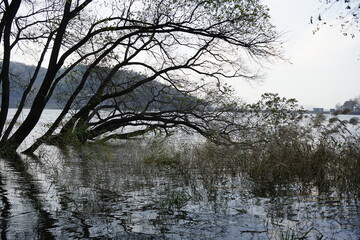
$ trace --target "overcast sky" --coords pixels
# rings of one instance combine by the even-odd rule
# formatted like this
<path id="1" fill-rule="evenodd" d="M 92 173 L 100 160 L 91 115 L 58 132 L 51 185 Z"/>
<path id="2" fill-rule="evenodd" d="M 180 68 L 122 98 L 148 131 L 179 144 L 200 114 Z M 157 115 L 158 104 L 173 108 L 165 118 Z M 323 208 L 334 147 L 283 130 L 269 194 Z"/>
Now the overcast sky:
<path id="1" fill-rule="evenodd" d="M 324 27 L 314 35 L 313 31 L 317 25 L 310 25 L 310 16 L 316 14 L 319 6 L 319 0 L 265 0 L 266 4 L 270 7 L 270 12 L 274 23 L 280 31 L 284 33 L 283 39 L 284 55 L 292 63 L 280 62 L 272 64 L 266 71 L 266 75 L 262 84 L 248 84 L 241 81 L 232 85 L 244 100 L 251 102 L 258 100 L 263 92 L 268 92 L 279 93 L 282 97 L 295 98 L 303 105 L 310 105 L 315 107 L 334 108 L 336 104 L 341 103 L 351 98 L 360 96 L 360 32 L 353 40 L 349 37 L 344 37 L 340 30 L 339 23 L 333 22 L 336 26 L 332 27 Z M 333 15 L 336 13 L 334 8 Z"/>
<path id="2" fill-rule="evenodd" d="M 247 102 L 254 102 L 260 99 L 261 94 L 266 92 L 277 93 L 283 97 L 292 98 L 296 98 L 301 105 L 315 107 L 334 108 L 336 104 L 341 104 L 350 99 L 360 96 L 360 31 L 354 39 L 350 37 L 344 37 L 340 30 L 340 25 L 335 18 L 341 8 L 333 8 L 326 13 L 332 16 L 334 27 L 325 26 L 318 32 L 314 36 L 313 31 L 317 26 L 310 24 L 310 16 L 318 14 L 318 9 L 321 4 L 319 0 L 262 0 L 269 6 L 272 19 L 278 30 L 283 33 L 283 52 L 284 56 L 290 62 L 280 61 L 272 64 L 264 71 L 266 74 L 261 84 L 252 84 L 242 81 L 234 81 L 230 82 L 233 86 L 240 97 Z"/>

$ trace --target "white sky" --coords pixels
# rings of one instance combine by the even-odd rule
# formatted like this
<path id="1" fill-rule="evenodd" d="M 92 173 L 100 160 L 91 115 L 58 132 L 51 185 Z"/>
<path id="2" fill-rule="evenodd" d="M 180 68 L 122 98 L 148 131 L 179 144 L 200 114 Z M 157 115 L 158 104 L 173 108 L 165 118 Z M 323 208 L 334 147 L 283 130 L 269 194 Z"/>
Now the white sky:
<path id="1" fill-rule="evenodd" d="M 334 108 L 336 104 L 341 103 L 352 98 L 360 96 L 360 31 L 354 39 L 348 37 L 344 37 L 340 31 L 340 27 L 337 22 L 334 27 L 325 26 L 318 32 L 314 36 L 313 31 L 317 25 L 310 25 L 310 16 L 315 15 L 320 4 L 318 0 L 265 0 L 265 2 L 270 8 L 270 13 L 274 23 L 280 31 L 284 33 L 283 39 L 284 55 L 292 63 L 280 62 L 273 63 L 266 71 L 266 75 L 262 84 L 250 84 L 243 82 L 232 83 L 241 98 L 249 102 L 253 102 L 259 99 L 262 93 L 266 92 L 279 93 L 280 97 L 295 98 L 304 106 L 308 105 L 316 107 Z M 334 11 L 333 17 L 334 22 L 336 16 Z"/>

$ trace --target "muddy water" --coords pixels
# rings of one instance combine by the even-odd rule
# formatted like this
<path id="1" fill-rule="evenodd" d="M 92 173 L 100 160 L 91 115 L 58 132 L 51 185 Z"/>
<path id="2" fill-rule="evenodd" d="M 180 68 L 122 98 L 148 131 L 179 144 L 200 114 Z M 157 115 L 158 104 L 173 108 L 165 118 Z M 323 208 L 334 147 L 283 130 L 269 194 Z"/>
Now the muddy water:
<path id="1" fill-rule="evenodd" d="M 0 159 L 0 226 L 2 239 L 280 239 L 306 236 L 310 239 L 360 239 L 360 204 L 355 196 L 337 195 L 333 193 L 319 193 L 315 187 L 304 193 L 290 187 L 276 194 L 271 194 L 266 187 L 254 184 L 243 175 L 225 168 L 213 169 L 205 167 L 191 169 L 189 164 L 175 163 L 150 163 L 144 160 L 144 156 L 137 143 L 110 146 L 104 151 L 83 151 L 79 154 L 68 152 L 64 153 L 52 147 L 42 148 L 39 160 L 22 156 L 11 161 Z"/>

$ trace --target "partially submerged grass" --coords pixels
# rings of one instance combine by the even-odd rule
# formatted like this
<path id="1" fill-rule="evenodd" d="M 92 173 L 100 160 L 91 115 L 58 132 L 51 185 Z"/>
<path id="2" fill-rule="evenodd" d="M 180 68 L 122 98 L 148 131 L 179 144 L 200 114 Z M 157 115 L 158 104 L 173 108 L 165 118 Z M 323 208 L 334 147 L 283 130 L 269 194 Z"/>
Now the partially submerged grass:
<path id="1" fill-rule="evenodd" d="M 178 152 L 174 152 L 170 147 L 166 147 L 165 144 L 164 139 L 156 139 L 158 140 L 154 140 L 147 145 L 146 146 L 146 150 L 145 150 L 147 154 L 144 157 L 144 161 L 146 164 L 165 165 L 176 165 L 180 163 L 180 156 Z"/>
<path id="2" fill-rule="evenodd" d="M 157 137 L 153 139 L 143 139 L 136 142 L 123 142 L 119 145 L 112 146 L 102 143 L 76 146 L 77 157 L 90 159 L 119 157 L 112 154 L 112 148 L 117 148 L 116 152 L 122 156 L 155 167 L 167 166 L 179 169 L 184 172 L 188 169 L 192 169 L 203 175 L 211 175 L 219 178 L 231 175 L 235 176 L 240 173 L 246 176 L 255 183 L 254 194 L 261 196 L 266 196 L 282 194 L 284 188 L 296 186 L 297 190 L 305 193 L 311 191 L 315 186 L 320 193 L 332 192 L 343 193 L 359 193 L 360 187 L 360 137 L 356 128 L 358 121 L 354 118 L 347 120 L 341 120 L 336 117 L 327 118 L 322 115 L 308 116 L 304 119 L 298 118 L 287 119 L 286 121 L 272 121 L 266 125 L 262 125 L 256 130 L 251 132 L 251 143 L 248 136 L 244 136 L 247 144 L 219 145 L 209 142 L 193 144 L 190 142 L 175 146 L 167 137 Z"/>
<path id="3" fill-rule="evenodd" d="M 346 192 L 360 192 L 360 151 L 359 120 L 356 116 L 343 121 L 336 116 L 328 118 L 324 115 L 307 115 L 296 105 L 296 100 L 281 98 L 274 94 L 265 94 L 262 101 L 253 105 L 249 105 L 237 120 L 241 124 L 234 124 L 241 129 L 236 131 L 237 136 L 229 136 L 229 138 L 236 139 L 237 143 L 229 145 L 217 145 L 211 142 L 174 144 L 168 138 L 156 137 L 152 139 L 145 138 L 134 144 L 121 143 L 116 152 L 133 160 L 140 159 L 141 163 L 158 167 L 163 165 L 178 168 L 196 169 L 200 174 L 218 176 L 243 174 L 249 177 L 255 183 L 257 194 L 263 195 L 276 194 L 276 189 L 282 189 L 288 185 L 293 187 L 295 184 L 301 191 L 308 191 L 315 186 L 321 192 L 337 191 L 341 193 Z M 101 158 L 107 155 L 113 158 L 110 147 L 100 141 L 94 144 L 87 145 L 77 138 L 86 133 L 86 128 L 66 138 L 65 153 L 74 149 L 78 152 L 79 157 L 88 159 Z"/>
<path id="4" fill-rule="evenodd" d="M 265 106 L 254 106 L 253 111 L 244 112 L 243 118 L 238 121 L 244 121 L 243 135 L 235 136 L 239 143 L 228 145 L 220 145 L 210 142 L 189 141 L 180 144 L 172 142 L 171 138 L 165 137 L 156 137 L 152 139 L 143 139 L 135 141 L 122 141 L 117 144 L 111 145 L 97 143 L 85 144 L 78 141 L 77 137 L 81 132 L 75 136 L 71 136 L 66 140 L 72 147 L 62 149 L 67 154 L 76 154 L 75 157 L 82 159 L 79 164 L 87 165 L 91 161 L 97 162 L 102 161 L 121 159 L 122 168 L 129 168 L 131 173 L 140 175 L 146 179 L 150 179 L 166 175 L 166 179 L 177 178 L 179 185 L 169 185 L 166 189 L 166 196 L 158 199 L 158 208 L 166 215 L 170 215 L 187 205 L 190 200 L 202 200 L 210 202 L 220 201 L 223 193 L 231 190 L 228 184 L 234 176 L 238 182 L 243 180 L 250 183 L 247 190 L 256 198 L 280 199 L 290 198 L 294 196 L 309 196 L 315 192 L 318 196 L 325 194 L 354 199 L 359 199 L 360 187 L 360 150 L 359 121 L 356 117 L 345 121 L 337 117 L 328 118 L 323 115 L 306 115 L 285 109 L 267 101 L 266 111 L 257 111 Z M 313 235 L 313 230 L 299 230 L 282 225 L 276 235 L 277 239 L 305 239 L 309 235 Z M 105 167 L 103 172 L 97 169 L 97 177 L 103 177 L 107 170 Z M 83 171 L 84 179 L 94 179 L 94 176 Z M 134 181 L 131 186 L 137 189 L 142 184 L 133 185 L 139 181 Z M 286 218 L 285 214 L 273 216 L 278 219 Z M 281 207 L 280 212 L 285 212 Z M 242 209 L 240 214 L 245 214 Z"/>
<path id="5" fill-rule="evenodd" d="M 202 175 L 211 174 L 219 177 L 230 174 L 235 175 L 239 173 L 247 175 L 257 185 L 256 194 L 265 196 L 281 194 L 281 190 L 289 186 L 305 193 L 311 191 L 316 187 L 320 193 L 324 193 L 334 191 L 340 194 L 349 192 L 358 193 L 360 189 L 360 136 L 351 133 L 348 127 L 355 121 L 342 121 L 338 119 L 328 119 L 321 115 L 307 119 L 307 123 L 292 122 L 286 125 L 277 126 L 270 131 L 259 131 L 260 136 L 254 136 L 254 143 L 246 145 L 233 145 L 227 146 L 214 144 L 210 142 L 195 145 L 185 144 L 179 147 L 175 147 L 165 141 L 158 141 L 149 145 L 143 150 L 148 153 L 142 160 L 147 164 L 182 166 L 186 168 L 195 169 Z"/>
<path id="6" fill-rule="evenodd" d="M 67 154 L 76 153 L 76 157 L 83 159 L 79 163 L 92 168 L 91 161 L 97 162 L 110 160 L 113 162 L 121 159 L 122 168 L 130 168 L 129 172 L 140 175 L 146 179 L 166 176 L 165 181 L 174 178 L 179 178 L 178 185 L 166 184 L 165 196 L 158 197 L 153 203 L 156 209 L 165 216 L 163 220 L 185 209 L 187 204 L 201 200 L 212 202 L 220 201 L 223 194 L 230 191 L 233 186 L 225 185 L 231 180 L 232 176 L 242 176 L 251 183 L 249 190 L 253 197 L 266 197 L 270 199 L 293 197 L 293 195 L 302 196 L 310 195 L 315 191 L 319 194 L 335 193 L 336 197 L 343 194 L 357 199 L 360 188 L 360 138 L 349 129 L 355 121 L 344 121 L 332 118 L 328 120 L 321 115 L 314 118 L 310 117 L 305 122 L 295 121 L 271 125 L 267 128 L 262 127 L 252 133 L 252 142 L 236 145 L 218 145 L 208 142 L 194 144 L 190 142 L 174 146 L 168 137 L 133 141 L 124 141 L 111 145 L 94 143 L 70 149 Z M 276 239 L 304 239 L 315 234 L 317 230 L 310 227 L 300 228 L 290 228 L 286 225 L 281 225 L 274 234 Z M 92 174 L 82 171 L 83 178 L 87 180 L 106 176 L 108 168 L 101 169 L 97 163 L 96 174 Z M 132 188 L 139 189 L 141 184 L 137 180 L 131 183 Z M 284 214 L 274 216 L 274 218 L 287 218 Z M 246 214 L 246 210 L 241 209 L 238 214 Z M 121 179 L 121 171 L 115 177 Z M 243 181 L 238 177 L 235 181 Z M 126 178 L 123 182 L 131 182 Z M 242 191 L 238 187 L 235 191 Z M 285 212 L 282 207 L 279 211 Z"/>
<path id="7" fill-rule="evenodd" d="M 302 187 L 309 186 L 316 186 L 320 192 L 327 192 L 335 189 L 340 192 L 355 191 L 360 189 L 360 140 L 359 136 L 348 133 L 345 125 L 329 126 L 322 125 L 315 131 L 318 136 L 302 134 L 303 130 L 298 126 L 289 126 L 281 132 L 274 132 L 272 140 L 260 144 L 256 149 L 248 150 L 247 163 L 241 163 L 245 166 L 245 170 L 254 181 L 267 183 L 269 185 L 274 185 L 294 183 L 299 183 Z M 240 158 L 240 162 L 245 160 Z"/>
<path id="8" fill-rule="evenodd" d="M 163 199 L 160 203 L 160 208 L 164 211 L 171 213 L 177 210 L 179 210 L 184 206 L 188 203 L 187 202 L 191 199 L 191 197 L 187 192 L 183 191 L 173 191 L 169 193 L 168 193 L 165 199 Z"/>

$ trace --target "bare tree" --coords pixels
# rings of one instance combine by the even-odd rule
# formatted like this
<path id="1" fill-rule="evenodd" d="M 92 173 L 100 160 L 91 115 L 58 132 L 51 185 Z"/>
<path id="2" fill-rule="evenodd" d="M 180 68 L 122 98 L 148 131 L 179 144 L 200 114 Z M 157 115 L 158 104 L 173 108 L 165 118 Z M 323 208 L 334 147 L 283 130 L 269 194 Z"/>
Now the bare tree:
<path id="1" fill-rule="evenodd" d="M 1 68 L 2 100 L 0 119 L 1 140 L 0 147 L 2 154 L 14 153 L 37 124 L 48 101 L 68 79 L 75 79 L 64 95 L 62 112 L 45 134 L 34 143 L 26 152 L 31 153 L 43 142 L 65 142 L 70 137 L 85 141 L 101 137 L 112 138 L 124 138 L 142 133 L 156 128 L 164 130 L 179 126 L 194 130 L 208 137 L 215 137 L 214 132 L 226 139 L 233 130 L 234 118 L 229 117 L 229 112 L 234 112 L 235 104 L 231 99 L 231 90 L 221 82 L 225 78 L 244 78 L 252 80 L 257 78 L 256 74 L 248 69 L 245 64 L 258 63 L 262 60 L 278 56 L 277 45 L 278 35 L 269 19 L 268 9 L 260 1 L 212 0 L 135 0 L 127 1 L 123 0 L 103 1 L 89 0 L 45 1 L 15 0 L 10 3 L 2 0 L 0 11 L 2 19 L 0 25 L 3 51 Z M 10 89 L 9 67 L 14 56 L 19 53 L 23 54 L 24 58 L 33 59 L 37 67 L 28 81 L 15 116 L 6 124 L 8 114 Z M 28 115 L 18 128 L 14 127 L 29 95 L 35 89 L 36 93 Z M 47 71 L 37 89 L 34 84 L 41 66 L 47 67 Z M 120 133 L 114 131 L 125 126 L 142 126 L 131 132 Z M 147 95 L 146 102 L 140 102 L 136 94 L 141 91 Z M 78 110 L 70 118 L 66 118 L 70 110 L 75 108 Z M 54 134 L 63 121 L 66 121 L 58 133 Z M 155 81 L 162 84 L 156 86 Z"/>
<path id="2" fill-rule="evenodd" d="M 334 25 L 340 25 L 342 34 L 345 36 L 351 36 L 353 39 L 355 36 L 357 31 L 359 31 L 360 4 L 360 0 L 320 0 L 321 5 L 317 14 L 318 15 L 311 16 L 310 22 L 317 25 L 317 27 L 314 31 L 315 34 L 321 27 L 325 25 L 333 26 Z"/>

